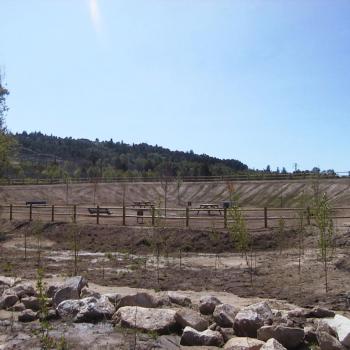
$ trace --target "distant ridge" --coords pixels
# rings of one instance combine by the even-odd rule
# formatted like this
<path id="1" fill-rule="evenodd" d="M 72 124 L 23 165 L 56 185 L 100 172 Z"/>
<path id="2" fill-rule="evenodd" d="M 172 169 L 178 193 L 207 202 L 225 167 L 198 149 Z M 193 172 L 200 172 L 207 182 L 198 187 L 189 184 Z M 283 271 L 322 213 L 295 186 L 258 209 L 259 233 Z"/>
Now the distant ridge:
<path id="1" fill-rule="evenodd" d="M 21 175 L 31 177 L 54 177 L 58 178 L 67 175 L 71 177 L 105 177 L 128 176 L 220 176 L 248 171 L 248 166 L 236 159 L 221 159 L 204 154 L 200 155 L 192 152 L 174 151 L 158 146 L 154 146 L 143 143 L 130 145 L 123 142 L 105 141 L 81 139 L 76 139 L 69 137 L 63 138 L 36 132 L 31 133 L 23 132 L 14 135 L 18 143 L 18 152 L 16 158 Z"/>

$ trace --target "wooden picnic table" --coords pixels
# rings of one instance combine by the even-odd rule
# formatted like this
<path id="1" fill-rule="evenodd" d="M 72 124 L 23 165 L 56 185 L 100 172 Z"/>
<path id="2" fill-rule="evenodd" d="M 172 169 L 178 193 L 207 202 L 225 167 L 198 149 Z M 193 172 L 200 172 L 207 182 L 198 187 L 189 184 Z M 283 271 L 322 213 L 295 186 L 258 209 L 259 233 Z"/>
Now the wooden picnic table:
<path id="1" fill-rule="evenodd" d="M 198 207 L 197 215 L 199 215 L 199 212 L 204 209 L 206 209 L 208 211 L 208 215 L 211 215 L 211 210 L 213 210 L 217 211 L 219 208 L 219 213 L 221 216 L 221 209 L 218 204 L 210 203 L 203 203 L 205 204 L 200 204 L 199 209 Z"/>

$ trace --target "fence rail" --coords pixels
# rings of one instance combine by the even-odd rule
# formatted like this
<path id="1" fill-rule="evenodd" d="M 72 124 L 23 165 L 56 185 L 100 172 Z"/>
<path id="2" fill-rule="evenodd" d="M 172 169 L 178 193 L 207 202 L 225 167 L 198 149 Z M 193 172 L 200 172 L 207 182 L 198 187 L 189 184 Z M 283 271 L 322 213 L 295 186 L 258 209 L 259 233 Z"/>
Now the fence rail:
<path id="1" fill-rule="evenodd" d="M 103 177 L 93 178 L 4 178 L 0 179 L 0 185 L 38 185 L 61 184 L 65 184 L 69 183 L 73 184 L 96 183 L 149 182 L 176 182 L 180 181 L 185 182 L 196 182 L 239 181 L 255 181 L 278 180 L 298 180 L 339 179 L 350 178 L 350 171 L 345 172 L 327 173 L 289 173 L 285 174 L 269 173 L 239 173 L 231 175 L 219 176 L 192 176 L 176 177 L 172 176 L 158 177 L 135 177 L 111 177 L 107 178 Z"/>
<path id="2" fill-rule="evenodd" d="M 183 208 L 160 208 L 154 207 L 146 208 L 142 208 L 131 206 L 112 206 L 64 205 L 27 205 L 5 204 L 0 206 L 0 216 L 2 219 L 15 220 L 26 220 L 30 221 L 39 220 L 45 222 L 66 222 L 90 224 L 110 224 L 124 226 L 145 226 L 150 227 L 154 226 L 167 227 L 186 227 L 212 229 L 226 228 L 230 225 L 232 221 L 230 209 L 222 208 L 215 209 L 213 208 L 208 209 L 187 207 Z M 247 223 L 248 228 L 252 229 L 274 227 L 278 227 L 281 219 L 284 220 L 285 226 L 296 226 L 298 222 L 301 210 L 308 224 L 312 223 L 312 211 L 308 208 L 265 208 L 242 208 L 240 209 Z M 332 219 L 337 220 L 336 224 L 346 226 L 350 226 L 347 220 L 350 219 L 350 207 L 338 207 L 333 209 Z"/>

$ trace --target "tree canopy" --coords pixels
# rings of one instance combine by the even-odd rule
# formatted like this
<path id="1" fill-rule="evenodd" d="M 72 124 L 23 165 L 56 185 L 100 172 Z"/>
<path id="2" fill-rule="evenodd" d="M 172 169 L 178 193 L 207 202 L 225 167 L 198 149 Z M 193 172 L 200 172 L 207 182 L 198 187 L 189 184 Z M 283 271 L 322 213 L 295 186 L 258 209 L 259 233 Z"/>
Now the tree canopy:
<path id="1" fill-rule="evenodd" d="M 123 142 L 105 141 L 81 139 L 74 139 L 70 137 L 62 138 L 54 136 L 45 135 L 39 132 L 29 133 L 24 132 L 14 135 L 19 145 L 19 159 L 21 166 L 21 171 L 24 176 L 60 177 L 64 176 L 77 177 L 105 177 L 128 176 L 195 176 L 228 175 L 236 172 L 245 171 L 249 168 L 240 161 L 233 159 L 220 159 L 203 154 L 199 155 L 192 152 L 174 151 L 158 146 L 152 146 L 145 143 L 129 145 Z"/>

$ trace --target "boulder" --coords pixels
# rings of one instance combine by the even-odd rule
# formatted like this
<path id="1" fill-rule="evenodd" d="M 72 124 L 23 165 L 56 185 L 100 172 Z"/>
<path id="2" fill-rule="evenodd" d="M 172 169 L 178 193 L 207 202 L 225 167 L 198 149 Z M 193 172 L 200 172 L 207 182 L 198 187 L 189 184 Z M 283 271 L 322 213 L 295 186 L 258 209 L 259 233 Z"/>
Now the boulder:
<path id="1" fill-rule="evenodd" d="M 59 316 L 65 320 L 71 320 L 74 322 L 90 322 L 95 323 L 102 320 L 106 319 L 110 319 L 115 311 L 114 307 L 107 298 L 102 296 L 101 298 L 89 297 L 79 300 L 66 300 L 60 303 L 57 307 L 57 312 Z"/>
<path id="2" fill-rule="evenodd" d="M 26 308 L 23 303 L 17 303 L 8 309 L 9 311 L 18 312 L 24 311 Z"/>
<path id="3" fill-rule="evenodd" d="M 182 327 L 180 328 L 184 328 L 188 326 L 195 329 L 199 331 L 203 331 L 208 328 L 209 324 L 209 322 L 205 319 L 197 312 L 193 310 L 183 308 L 185 309 L 178 310 L 175 316 L 176 322 Z"/>
<path id="4" fill-rule="evenodd" d="M 14 286 L 17 283 L 21 281 L 21 279 L 20 278 L 8 277 L 4 276 L 0 276 L 0 286 L 4 286 L 5 288 L 9 288 Z"/>
<path id="5" fill-rule="evenodd" d="M 261 348 L 265 343 L 265 342 L 253 338 L 245 337 L 233 337 L 235 338 L 231 338 L 224 346 L 224 350 L 260 350 Z"/>
<path id="6" fill-rule="evenodd" d="M 19 299 L 17 295 L 15 294 L 9 294 L 7 293 L 8 289 L 0 298 L 0 309 L 7 309 L 11 307 L 16 304 L 16 303 Z"/>
<path id="7" fill-rule="evenodd" d="M 111 302 L 115 307 L 121 298 L 121 295 L 116 293 L 105 293 L 107 294 L 103 294 L 103 296 L 107 297 L 110 302 Z"/>
<path id="8" fill-rule="evenodd" d="M 295 309 L 288 311 L 287 316 L 290 318 L 305 318 L 306 316 L 309 312 L 307 310 L 300 308 L 296 308 L 298 309 Z"/>
<path id="9" fill-rule="evenodd" d="M 306 314 L 306 317 L 309 318 L 330 318 L 335 316 L 335 312 L 332 311 L 324 308 L 318 307 L 314 307 L 311 311 Z"/>
<path id="10" fill-rule="evenodd" d="M 317 339 L 317 341 L 319 345 L 320 350 L 343 350 L 345 349 L 343 345 L 339 342 L 340 341 L 328 333 L 323 331 L 321 331 L 316 333 Z"/>
<path id="11" fill-rule="evenodd" d="M 20 283 L 22 284 L 15 285 L 15 286 L 11 288 L 6 290 L 6 293 L 18 295 L 16 296 L 21 299 L 22 298 L 28 296 L 35 296 L 36 294 L 36 292 L 32 285 L 27 283 Z"/>
<path id="12" fill-rule="evenodd" d="M 247 307 L 239 311 L 235 317 L 233 327 L 237 336 L 245 337 L 249 337 L 256 338 L 257 334 L 257 330 L 264 325 L 264 323 L 274 318 L 271 310 L 269 306 L 266 302 L 261 302 Z"/>
<path id="13" fill-rule="evenodd" d="M 145 308 L 156 308 L 163 305 L 165 303 L 164 299 L 150 295 L 150 294 L 143 292 L 131 295 L 127 295 L 123 297 L 120 298 L 116 305 L 117 310 L 118 309 L 125 306 L 137 306 Z"/>
<path id="14" fill-rule="evenodd" d="M 80 296 L 81 298 L 92 297 L 100 298 L 101 296 L 101 294 L 97 292 L 95 292 L 91 290 L 87 287 L 84 287 L 81 291 Z"/>
<path id="15" fill-rule="evenodd" d="M 199 309 L 201 313 L 205 315 L 209 315 L 213 314 L 214 310 L 217 305 L 222 304 L 222 303 L 219 299 L 214 296 L 208 295 L 210 296 L 205 296 L 201 297 L 199 304 Z"/>
<path id="16" fill-rule="evenodd" d="M 21 301 L 24 305 L 26 309 L 30 309 L 34 311 L 38 311 L 40 308 L 40 302 L 38 298 L 36 297 L 24 297 L 26 298 L 22 298 Z"/>
<path id="17" fill-rule="evenodd" d="M 271 338 L 262 346 L 260 350 L 287 350 L 283 345 L 279 343 L 276 339 L 272 338 Z"/>
<path id="18" fill-rule="evenodd" d="M 177 292 L 169 291 L 167 295 L 168 295 L 169 301 L 174 304 L 187 307 L 187 306 L 191 305 L 191 299 L 182 294 L 181 294 Z"/>
<path id="19" fill-rule="evenodd" d="M 224 342 L 226 343 L 229 340 L 235 336 L 233 328 L 218 327 L 218 328 L 214 330 L 216 330 L 220 332 L 222 334 Z"/>
<path id="20" fill-rule="evenodd" d="M 81 294 L 81 290 L 86 286 L 88 285 L 87 281 L 84 277 L 80 276 L 75 276 L 66 280 L 62 286 L 58 288 L 54 295 L 53 300 L 54 305 L 57 306 L 63 301 L 66 300 L 74 300 L 79 299 Z"/>
<path id="21" fill-rule="evenodd" d="M 49 309 L 48 311 L 45 319 L 48 321 L 58 319 L 59 317 L 55 309 Z"/>
<path id="22" fill-rule="evenodd" d="M 174 310 L 166 309 L 161 309 L 147 308 L 135 306 L 122 306 L 113 316 L 113 320 L 118 323 L 123 327 L 139 329 L 145 331 L 157 332 L 162 334 L 171 333 L 176 327 L 176 322 L 175 317 L 176 313 Z"/>
<path id="23" fill-rule="evenodd" d="M 304 329 L 304 333 L 305 335 L 304 340 L 309 343 L 317 343 L 316 330 L 311 326 L 305 326 Z"/>
<path id="24" fill-rule="evenodd" d="M 219 332 L 210 330 L 209 329 L 202 332 L 200 332 L 190 327 L 186 327 L 183 332 L 180 343 L 181 345 L 196 346 L 217 346 L 219 347 L 223 345 L 223 340 L 222 336 Z"/>
<path id="25" fill-rule="evenodd" d="M 53 285 L 51 285 L 47 288 L 46 293 L 47 297 L 52 298 L 53 298 L 55 294 L 61 286 L 60 286 L 57 284 Z"/>
<path id="26" fill-rule="evenodd" d="M 336 333 L 337 337 L 342 344 L 346 347 L 350 347 L 350 319 L 341 315 L 336 314 L 334 318 L 330 319 L 323 319 L 322 322 L 325 323 Z"/>
<path id="27" fill-rule="evenodd" d="M 257 337 L 259 340 L 266 341 L 269 339 L 274 338 L 285 347 L 289 349 L 293 349 L 299 346 L 303 342 L 305 334 L 303 329 L 299 328 L 289 327 L 279 325 L 277 326 L 264 326 L 257 330 Z"/>
<path id="28" fill-rule="evenodd" d="M 214 319 L 217 324 L 221 327 L 232 327 L 233 325 L 234 319 L 236 315 L 239 311 L 239 309 L 229 304 L 220 304 L 215 307 L 213 314 Z"/>
<path id="29" fill-rule="evenodd" d="M 150 349 L 155 350 L 179 350 L 180 348 L 180 337 L 176 335 L 163 335 L 158 337 L 152 345 Z"/>
<path id="30" fill-rule="evenodd" d="M 23 311 L 18 315 L 18 321 L 21 322 L 30 322 L 34 321 L 39 318 L 38 317 L 37 313 L 32 310 L 28 309 L 27 309 Z"/>

